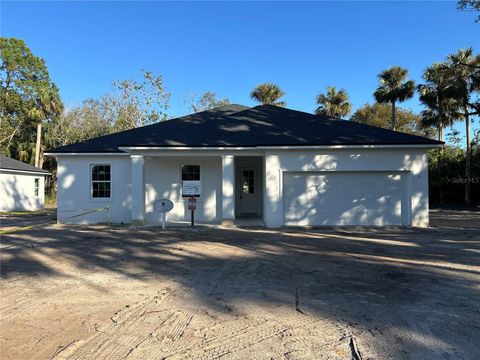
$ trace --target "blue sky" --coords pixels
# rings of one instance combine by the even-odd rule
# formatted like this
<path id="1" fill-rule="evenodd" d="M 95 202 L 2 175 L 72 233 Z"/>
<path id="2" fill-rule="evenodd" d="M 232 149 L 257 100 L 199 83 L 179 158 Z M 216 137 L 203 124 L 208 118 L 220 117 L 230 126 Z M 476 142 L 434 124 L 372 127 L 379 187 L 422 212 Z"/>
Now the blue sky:
<path id="1" fill-rule="evenodd" d="M 1 1 L 1 36 L 22 38 L 36 55 L 46 60 L 51 76 L 60 89 L 62 97 L 67 105 L 76 104 L 89 97 L 96 97 L 111 90 L 112 80 L 138 77 L 142 67 L 163 75 L 167 89 L 172 93 L 171 115 L 182 115 L 190 110 L 183 104 L 188 95 L 211 91 L 236 103 L 254 105 L 248 94 L 256 84 L 267 81 L 278 83 L 286 93 L 287 107 L 312 112 L 315 107 L 315 96 L 329 85 L 345 88 L 349 93 L 354 109 L 374 100 L 372 94 L 377 85 L 377 73 L 393 65 L 409 68 L 411 78 L 418 82 L 425 67 L 461 48 L 472 46 L 480 51 L 480 24 L 474 24 L 475 13 L 456 11 L 456 1 L 440 2 L 264 2 L 257 3 L 245 2 L 12 2 Z M 422 108 L 416 98 L 400 105 L 417 111 Z"/>

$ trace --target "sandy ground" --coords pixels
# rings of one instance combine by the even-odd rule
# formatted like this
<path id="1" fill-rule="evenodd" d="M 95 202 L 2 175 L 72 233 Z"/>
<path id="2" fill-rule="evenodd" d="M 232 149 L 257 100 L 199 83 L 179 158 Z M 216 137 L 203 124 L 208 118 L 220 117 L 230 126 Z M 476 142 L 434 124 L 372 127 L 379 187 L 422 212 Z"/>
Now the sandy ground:
<path id="1" fill-rule="evenodd" d="M 156 229 L 130 230 L 122 228 L 52 226 L 1 236 L 1 308 L 0 359 L 325 359 L 402 359 L 478 359 L 480 354 L 480 211 L 433 210 L 431 229 L 268 230 L 264 229 Z"/>

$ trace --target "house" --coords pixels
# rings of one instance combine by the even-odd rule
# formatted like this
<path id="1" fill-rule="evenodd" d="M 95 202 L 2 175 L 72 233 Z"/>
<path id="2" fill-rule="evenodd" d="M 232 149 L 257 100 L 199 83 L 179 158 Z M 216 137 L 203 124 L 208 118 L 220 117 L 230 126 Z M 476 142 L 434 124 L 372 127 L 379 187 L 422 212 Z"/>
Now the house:
<path id="1" fill-rule="evenodd" d="M 43 170 L 0 154 L 0 211 L 4 212 L 9 211 L 32 211 L 39 210 L 44 208 L 44 198 L 45 176 L 50 175 L 48 171 Z"/>
<path id="2" fill-rule="evenodd" d="M 269 105 L 250 108 L 239 105 L 231 105 L 224 108 L 206 111 L 53 149 L 46 154 L 58 159 L 58 221 L 63 223 L 71 210 L 109 206 L 112 222 L 133 224 L 158 223 L 162 216 L 153 209 L 156 200 L 166 198 L 173 202 L 174 208 L 168 215 L 169 221 L 189 221 L 190 213 L 187 204 L 189 194 L 184 185 L 196 184 L 198 194 L 195 218 L 200 221 L 222 224 L 232 224 L 245 218 L 259 219 L 268 227 L 340 225 L 397 225 L 428 226 L 428 167 L 427 150 L 444 144 L 434 140 L 334 118 L 324 118 L 312 114 Z M 105 213 L 96 212 L 71 220 L 80 223 L 92 223 L 105 221 Z"/>

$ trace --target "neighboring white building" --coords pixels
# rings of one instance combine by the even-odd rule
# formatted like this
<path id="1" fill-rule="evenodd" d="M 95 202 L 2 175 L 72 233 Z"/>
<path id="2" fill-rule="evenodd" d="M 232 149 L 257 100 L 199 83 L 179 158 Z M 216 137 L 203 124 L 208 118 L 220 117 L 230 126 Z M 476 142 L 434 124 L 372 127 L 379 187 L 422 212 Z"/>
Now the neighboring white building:
<path id="1" fill-rule="evenodd" d="M 44 208 L 44 196 L 45 176 L 50 175 L 49 172 L 10 158 L 0 153 L 0 211 L 32 211 L 39 210 Z"/>
<path id="2" fill-rule="evenodd" d="M 58 148 L 47 152 L 58 159 L 58 221 L 63 223 L 73 210 L 110 206 L 111 222 L 139 224 L 160 222 L 160 215 L 154 211 L 154 202 L 161 198 L 171 199 L 175 207 L 168 215 L 169 221 L 189 221 L 190 214 L 182 188 L 184 181 L 197 181 L 202 189 L 197 202 L 196 220 L 205 222 L 231 224 L 245 217 L 256 218 L 268 227 L 294 226 L 351 225 L 399 225 L 428 226 L 428 167 L 427 150 L 444 144 L 434 140 L 333 118 L 323 118 L 315 115 L 274 106 L 266 105 L 249 108 L 238 105 L 232 105 L 225 108 L 207 111 Z M 65 222 L 92 223 L 105 222 L 105 213 L 97 212 Z"/>

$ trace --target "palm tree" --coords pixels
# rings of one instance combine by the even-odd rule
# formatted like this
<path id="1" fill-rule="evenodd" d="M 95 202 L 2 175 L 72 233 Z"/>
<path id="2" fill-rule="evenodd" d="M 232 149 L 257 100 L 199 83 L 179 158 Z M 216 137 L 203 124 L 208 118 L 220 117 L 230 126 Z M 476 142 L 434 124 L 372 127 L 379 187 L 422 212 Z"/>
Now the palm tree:
<path id="1" fill-rule="evenodd" d="M 422 122 L 423 126 L 428 127 L 433 126 L 437 128 L 438 140 L 443 142 L 443 128 L 450 126 L 458 119 L 458 114 L 459 102 L 452 98 L 453 90 L 451 79 L 451 72 L 446 63 L 436 63 L 424 70 L 423 78 L 426 82 L 417 86 L 418 91 L 420 95 L 420 101 L 427 107 L 422 113 Z"/>
<path id="2" fill-rule="evenodd" d="M 470 128 L 470 115 L 476 115 L 480 114 L 479 104 L 472 98 L 472 94 L 480 92 L 480 55 L 473 55 L 473 48 L 459 50 L 456 54 L 449 55 L 447 59 L 449 68 L 451 71 L 451 80 L 454 90 L 453 98 L 459 101 L 463 112 L 461 115 L 465 120 L 466 134 L 466 172 L 465 201 L 468 205 L 470 201 L 470 165 L 471 151 Z"/>
<path id="3" fill-rule="evenodd" d="M 41 144 L 42 126 L 43 121 L 47 121 L 60 114 L 63 108 L 63 105 L 59 96 L 58 88 L 53 84 L 48 84 L 48 87 L 38 89 L 39 96 L 34 107 L 31 108 L 28 114 L 31 119 L 37 122 L 36 142 L 35 149 L 35 166 L 41 168 L 43 164 L 42 148 Z"/>
<path id="4" fill-rule="evenodd" d="M 316 97 L 316 103 L 319 105 L 315 111 L 316 114 L 322 116 L 335 117 L 339 118 L 344 117 L 350 114 L 352 108 L 347 92 L 343 89 L 338 90 L 333 86 L 328 86 L 325 94 L 321 93 Z"/>
<path id="5" fill-rule="evenodd" d="M 252 91 L 250 95 L 252 99 L 263 105 L 267 104 L 270 105 L 274 105 L 282 107 L 286 105 L 285 101 L 278 101 L 283 95 L 284 97 L 284 93 L 279 86 L 273 83 L 263 83 L 256 86 Z"/>
<path id="6" fill-rule="evenodd" d="M 392 109 L 392 129 L 395 130 L 396 120 L 396 116 L 395 112 L 396 108 L 396 102 L 402 102 L 413 97 L 415 89 L 415 84 L 413 80 L 406 81 L 408 70 L 397 66 L 391 68 L 383 71 L 377 76 L 379 77 L 380 85 L 374 93 L 375 100 L 380 103 L 391 103 Z"/>

